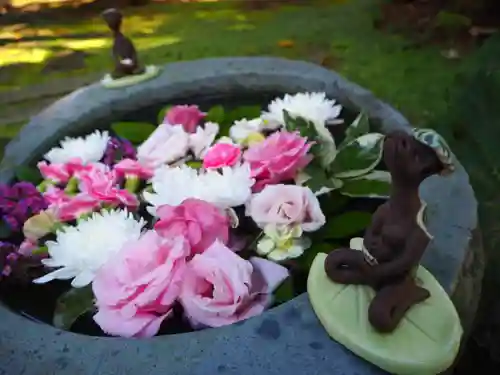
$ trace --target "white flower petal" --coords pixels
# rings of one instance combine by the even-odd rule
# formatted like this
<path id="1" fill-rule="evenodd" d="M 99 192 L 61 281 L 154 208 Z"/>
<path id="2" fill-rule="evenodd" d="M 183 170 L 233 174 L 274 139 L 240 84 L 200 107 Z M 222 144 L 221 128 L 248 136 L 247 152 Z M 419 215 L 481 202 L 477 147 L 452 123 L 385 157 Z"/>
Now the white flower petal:
<path id="1" fill-rule="evenodd" d="M 270 253 L 275 247 L 275 244 L 273 240 L 269 238 L 264 238 L 257 242 L 257 253 L 260 255 L 266 255 Z"/>
<path id="2" fill-rule="evenodd" d="M 55 279 L 67 280 L 74 278 L 72 285 L 78 287 L 88 285 L 92 280 L 96 272 L 119 251 L 128 242 L 137 240 L 140 236 L 145 223 L 143 219 L 136 221 L 132 214 L 124 210 L 112 210 L 94 214 L 86 220 L 80 222 L 74 227 L 69 227 L 62 231 L 57 232 L 56 241 L 47 242 L 49 258 L 43 261 L 44 265 L 55 267 L 63 267 L 33 281 L 37 283 L 45 283 Z"/>
<path id="3" fill-rule="evenodd" d="M 58 269 L 32 281 L 35 283 L 40 284 L 41 284 L 49 282 L 56 279 L 63 280 L 67 280 L 72 278 L 77 274 L 77 270 L 70 268 L 62 268 Z"/>
<path id="4" fill-rule="evenodd" d="M 60 146 L 53 148 L 43 156 L 45 159 L 52 163 L 60 163 L 64 164 L 73 159 L 80 159 L 84 164 L 97 162 L 101 160 L 104 155 L 110 137 L 107 131 L 96 131 L 84 137 L 71 138 L 67 137 L 60 142 Z"/>
<path id="5" fill-rule="evenodd" d="M 294 95 L 287 94 L 282 98 L 277 98 L 270 103 L 267 111 L 262 114 L 262 117 L 268 127 L 274 129 L 285 124 L 284 115 L 284 109 L 293 117 L 301 117 L 313 123 L 318 133 L 323 140 L 330 143 L 334 143 L 333 138 L 326 126 L 327 122 L 337 118 L 340 114 L 342 107 L 339 105 L 335 105 L 335 101 L 327 98 L 325 93 L 318 92 L 306 93 L 298 93 Z"/>
<path id="6" fill-rule="evenodd" d="M 166 204 L 174 206 L 181 204 L 186 198 L 193 198 L 204 200 L 217 206 L 222 209 L 239 206 L 247 202 L 251 195 L 251 188 L 254 184 L 254 180 L 251 176 L 250 168 L 246 163 L 232 168 L 223 168 L 222 171 L 215 170 L 201 171 L 191 168 L 185 165 L 173 168 L 166 166 L 157 169 L 151 181 L 154 193 L 143 193 L 144 199 L 153 206 L 158 206 Z"/>

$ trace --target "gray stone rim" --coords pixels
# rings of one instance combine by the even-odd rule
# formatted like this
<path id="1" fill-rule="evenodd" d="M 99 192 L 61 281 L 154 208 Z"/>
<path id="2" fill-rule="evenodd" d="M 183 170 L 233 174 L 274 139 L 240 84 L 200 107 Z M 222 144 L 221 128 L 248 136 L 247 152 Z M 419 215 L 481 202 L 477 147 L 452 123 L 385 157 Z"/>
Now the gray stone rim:
<path id="1" fill-rule="evenodd" d="M 232 326 L 195 333 L 158 337 L 145 341 L 88 337 L 58 330 L 50 326 L 32 322 L 0 305 L 0 374 L 19 374 L 36 375 L 40 366 L 63 375 L 123 374 L 142 373 L 147 369 L 149 374 L 198 374 L 235 373 L 242 374 L 295 372 L 308 366 L 313 366 L 317 374 L 335 373 L 335 368 L 343 374 L 380 374 L 384 372 L 359 359 L 326 336 L 311 309 L 305 293 L 291 301 L 260 316 Z M 220 58 L 168 64 L 155 79 L 119 90 L 108 90 L 98 83 L 80 89 L 59 100 L 31 120 L 14 140 L 7 145 L 4 158 L 0 165 L 0 183 L 11 181 L 16 167 L 30 162 L 67 133 L 68 125 L 75 132 L 89 131 L 98 123 L 105 123 L 126 113 L 158 103 L 166 103 L 174 99 L 188 99 L 205 92 L 211 95 L 226 96 L 239 93 L 321 91 L 351 110 L 364 110 L 384 133 L 399 130 L 411 132 L 411 126 L 401 114 L 366 90 L 344 79 L 336 73 L 310 63 L 274 58 Z M 434 238 L 426 253 L 423 263 L 437 278 L 450 295 L 455 292 L 472 234 L 477 224 L 477 204 L 465 170 L 459 163 L 454 174 L 446 177 L 434 176 L 423 183 L 421 195 L 428 205 L 428 227 Z"/>

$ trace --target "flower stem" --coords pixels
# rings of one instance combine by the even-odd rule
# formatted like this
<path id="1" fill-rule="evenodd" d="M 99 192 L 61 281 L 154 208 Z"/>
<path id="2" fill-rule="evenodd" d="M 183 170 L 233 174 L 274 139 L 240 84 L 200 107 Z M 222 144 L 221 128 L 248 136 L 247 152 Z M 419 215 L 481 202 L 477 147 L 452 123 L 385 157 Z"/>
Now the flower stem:
<path id="1" fill-rule="evenodd" d="M 131 193 L 135 193 L 137 190 L 140 184 L 140 181 L 138 177 L 134 175 L 130 175 L 126 177 L 125 184 L 125 189 Z"/>
<path id="2" fill-rule="evenodd" d="M 72 178 L 68 181 L 67 187 L 66 185 L 65 191 L 67 194 L 71 195 L 75 194 L 78 190 L 78 179 L 74 177 L 70 177 Z"/>

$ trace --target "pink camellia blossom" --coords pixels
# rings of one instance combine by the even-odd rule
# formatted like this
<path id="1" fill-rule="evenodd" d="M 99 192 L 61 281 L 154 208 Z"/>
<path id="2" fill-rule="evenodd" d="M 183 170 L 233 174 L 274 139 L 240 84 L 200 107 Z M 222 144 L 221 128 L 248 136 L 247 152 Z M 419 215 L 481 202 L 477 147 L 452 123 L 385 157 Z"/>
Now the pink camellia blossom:
<path id="1" fill-rule="evenodd" d="M 172 125 L 182 125 L 184 129 L 187 133 L 194 133 L 197 127 L 201 120 L 205 117 L 205 113 L 199 110 L 198 106 L 194 105 L 178 105 L 171 108 L 167 113 L 164 120 L 164 123 Z"/>
<path id="2" fill-rule="evenodd" d="M 126 244 L 118 254 L 111 259 L 98 271 L 92 285 L 98 311 L 93 320 L 108 334 L 125 337 L 153 337 L 158 331 L 161 324 L 172 312 L 172 306 L 179 296 L 182 281 L 186 268 L 186 258 L 189 254 L 189 245 L 186 239 L 181 236 L 167 239 L 160 236 L 154 231 L 150 230 L 146 232 L 136 241 Z"/>
<path id="3" fill-rule="evenodd" d="M 124 189 L 119 188 L 117 184 L 117 175 L 114 171 L 97 166 L 88 171 L 78 173 L 78 177 L 80 181 L 79 187 L 81 192 L 85 193 L 90 197 L 99 201 L 102 203 L 114 206 L 119 206 L 123 205 L 129 208 L 134 208 L 138 206 L 139 202 L 137 196 Z"/>
<path id="4" fill-rule="evenodd" d="M 227 244 L 229 237 L 229 218 L 224 212 L 212 204 L 202 200 L 191 198 L 187 198 L 179 206 L 163 205 L 158 207 L 155 214 L 160 218 L 153 228 L 162 236 L 168 238 L 178 236 L 184 236 L 188 241 L 191 248 L 192 254 L 201 253 L 207 249 L 216 240 L 220 240 L 223 244 Z"/>
<path id="5" fill-rule="evenodd" d="M 253 145 L 244 152 L 243 159 L 250 164 L 252 175 L 256 180 L 253 190 L 260 191 L 265 186 L 269 184 L 275 184 L 284 181 L 294 179 L 299 171 L 306 166 L 312 160 L 312 156 L 307 154 L 313 144 L 305 137 L 301 137 L 298 132 L 292 132 L 280 131 L 274 133 L 263 141 Z"/>
<path id="6" fill-rule="evenodd" d="M 195 327 L 218 327 L 230 324 L 261 314 L 272 301 L 272 292 L 288 275 L 288 269 L 273 262 L 260 258 L 252 258 L 248 261 L 243 259 L 220 242 L 216 240 L 204 253 L 195 255 L 188 264 L 185 272 L 180 295 L 180 301 L 191 324 Z"/>
<path id="7" fill-rule="evenodd" d="M 228 143 L 217 143 L 208 149 L 206 153 L 203 158 L 203 167 L 207 169 L 213 168 L 213 169 L 217 168 L 230 167 L 236 164 L 240 160 L 241 154 L 241 149 L 236 145 Z"/>
<path id="8" fill-rule="evenodd" d="M 260 228 L 265 228 L 267 224 L 276 225 L 299 225 L 305 231 L 316 231 L 325 224 L 326 219 L 321 209 L 318 199 L 309 188 L 295 185 L 288 185 L 279 184 L 275 185 L 268 185 L 259 193 L 253 195 L 251 199 L 247 204 L 246 214 L 252 218 Z"/>
<path id="9" fill-rule="evenodd" d="M 136 177 L 140 179 L 149 180 L 153 175 L 153 169 L 148 166 L 142 164 L 136 160 L 128 159 L 123 159 L 114 166 L 114 169 L 119 177 L 127 178 L 128 177 Z"/>
<path id="10" fill-rule="evenodd" d="M 58 163 L 54 163 L 48 164 L 46 161 L 42 161 L 37 164 L 37 166 L 40 172 L 44 179 L 52 181 L 56 183 L 67 183 L 71 176 L 66 164 Z"/>

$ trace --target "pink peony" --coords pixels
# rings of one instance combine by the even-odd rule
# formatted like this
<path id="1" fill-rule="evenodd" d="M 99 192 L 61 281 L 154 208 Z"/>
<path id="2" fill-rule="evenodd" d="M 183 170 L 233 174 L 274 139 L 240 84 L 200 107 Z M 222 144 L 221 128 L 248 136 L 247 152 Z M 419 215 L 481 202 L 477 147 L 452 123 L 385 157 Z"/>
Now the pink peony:
<path id="1" fill-rule="evenodd" d="M 247 206 L 247 210 L 246 214 L 252 218 L 260 228 L 264 228 L 267 224 L 280 225 L 300 225 L 304 231 L 313 231 L 317 230 L 325 224 L 326 219 L 321 209 L 318 199 L 309 188 L 295 185 L 279 185 L 268 185 L 259 193 L 253 195 Z"/>
<path id="2" fill-rule="evenodd" d="M 43 194 L 44 199 L 48 202 L 49 206 L 52 205 L 58 205 L 69 200 L 69 196 L 67 196 L 65 192 L 61 189 L 53 186 L 49 186 L 45 192 Z"/>
<path id="3" fill-rule="evenodd" d="M 81 192 L 85 193 L 90 197 L 99 201 L 100 202 L 114 206 L 119 206 L 123 205 L 130 208 L 138 207 L 139 203 L 138 199 L 135 195 L 124 189 L 120 189 L 117 184 L 117 174 L 113 171 L 101 167 L 99 164 L 90 170 L 78 172 L 78 177 L 80 180 L 80 187 Z"/>
<path id="4" fill-rule="evenodd" d="M 198 106 L 194 105 L 179 105 L 171 108 L 167 113 L 163 122 L 172 125 L 182 125 L 185 131 L 189 133 L 194 133 L 200 121 L 207 115 L 199 110 Z"/>
<path id="5" fill-rule="evenodd" d="M 288 275 L 288 269 L 273 262 L 260 258 L 252 258 L 248 261 L 243 259 L 220 242 L 216 240 L 204 253 L 195 255 L 188 264 L 185 272 L 180 295 L 180 300 L 186 315 L 193 326 L 198 327 L 208 326 L 217 327 L 234 323 L 262 313 L 272 302 L 272 292 Z"/>
<path id="6" fill-rule="evenodd" d="M 36 164 L 39 170 L 44 179 L 52 181 L 56 183 L 67 183 L 71 176 L 66 164 L 54 163 L 49 164 L 43 161 Z"/>
<path id="7" fill-rule="evenodd" d="M 108 334 L 125 337 L 152 337 L 157 333 L 163 320 L 172 313 L 172 306 L 179 296 L 181 284 L 186 267 L 186 257 L 189 253 L 189 245 L 183 237 L 178 237 L 166 239 L 161 237 L 154 231 L 149 231 L 144 233 L 139 240 L 125 245 L 121 251 L 98 271 L 92 285 L 98 311 L 93 320 Z"/>
<path id="8" fill-rule="evenodd" d="M 227 245 L 229 238 L 229 218 L 217 207 L 205 201 L 191 198 L 185 200 L 178 206 L 163 205 L 157 208 L 157 214 L 159 221 L 155 224 L 154 229 L 162 236 L 166 238 L 177 236 L 184 236 L 188 241 L 191 247 L 192 254 L 204 252 L 216 239 Z"/>
<path id="9" fill-rule="evenodd" d="M 254 191 L 260 191 L 265 185 L 278 183 L 284 181 L 294 179 L 301 168 L 303 168 L 312 160 L 312 156 L 307 154 L 313 144 L 307 142 L 307 137 L 301 137 L 298 132 L 292 132 L 280 131 L 272 134 L 268 138 L 261 142 L 251 146 L 243 155 L 243 159 L 249 163 L 252 171 L 252 177 L 256 178 L 256 183 L 253 188 Z"/>
<path id="10" fill-rule="evenodd" d="M 203 159 L 203 167 L 207 169 L 212 168 L 217 168 L 230 167 L 236 164 L 240 160 L 241 154 L 241 149 L 237 146 L 233 144 L 227 143 L 218 143 L 208 149 Z"/>
<path id="11" fill-rule="evenodd" d="M 146 180 L 150 179 L 153 175 L 153 169 L 147 166 L 142 165 L 142 164 L 135 160 L 129 159 L 123 159 L 114 166 L 114 169 L 119 177 L 127 178 L 128 177 L 135 177 Z"/>

